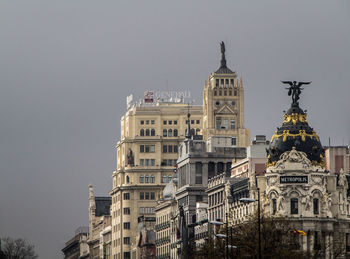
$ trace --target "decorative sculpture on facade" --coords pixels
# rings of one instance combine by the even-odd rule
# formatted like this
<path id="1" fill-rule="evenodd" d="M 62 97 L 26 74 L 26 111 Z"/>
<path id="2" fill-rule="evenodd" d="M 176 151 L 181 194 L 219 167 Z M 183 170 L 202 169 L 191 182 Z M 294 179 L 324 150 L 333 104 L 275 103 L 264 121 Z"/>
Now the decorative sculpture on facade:
<path id="1" fill-rule="evenodd" d="M 134 156 L 132 151 L 130 147 L 127 155 L 127 165 L 134 166 Z"/>

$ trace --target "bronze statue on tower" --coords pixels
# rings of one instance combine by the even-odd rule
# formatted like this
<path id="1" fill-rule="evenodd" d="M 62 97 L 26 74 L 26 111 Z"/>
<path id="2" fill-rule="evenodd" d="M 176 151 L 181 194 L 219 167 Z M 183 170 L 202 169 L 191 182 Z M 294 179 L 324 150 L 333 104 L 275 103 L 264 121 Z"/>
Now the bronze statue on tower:
<path id="1" fill-rule="evenodd" d="M 287 81 L 280 81 L 284 84 L 286 84 L 291 85 L 287 88 L 288 90 L 288 95 L 293 97 L 292 98 L 293 104 L 297 104 L 300 97 L 301 91 L 305 88 L 301 88 L 302 85 L 307 85 L 311 83 L 312 82 L 305 82 Z"/>

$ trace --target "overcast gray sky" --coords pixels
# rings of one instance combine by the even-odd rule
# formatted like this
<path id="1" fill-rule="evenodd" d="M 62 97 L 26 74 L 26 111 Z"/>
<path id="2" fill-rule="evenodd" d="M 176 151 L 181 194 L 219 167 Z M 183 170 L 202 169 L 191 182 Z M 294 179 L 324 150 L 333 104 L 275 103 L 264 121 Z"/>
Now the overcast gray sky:
<path id="1" fill-rule="evenodd" d="M 24 1 L 2 0 L 0 5 L 0 236 L 24 237 L 34 244 L 41 258 L 61 258 L 61 249 L 77 227 L 88 224 L 88 183 L 94 184 L 96 195 L 106 195 L 111 187 L 111 176 L 116 164 L 116 153 L 114 147 L 120 135 L 119 119 L 125 111 L 125 97 L 131 93 L 139 99 L 145 90 L 190 90 L 194 99 L 201 105 L 204 80 L 219 66 L 220 52 L 219 43 L 222 39 L 226 44 L 228 66 L 243 77 L 245 88 L 245 121 L 252 135 L 265 134 L 270 138 L 276 127 L 282 123 L 282 111 L 288 109 L 290 101 L 279 80 L 311 80 L 312 84 L 306 88 L 301 98 L 301 106 L 308 111 L 309 121 L 326 145 L 330 136 L 333 145 L 349 144 L 350 134 L 349 98 L 350 50 L 350 1 L 236 1 L 118 1 L 62 0 L 56 1 L 40 0 Z"/>

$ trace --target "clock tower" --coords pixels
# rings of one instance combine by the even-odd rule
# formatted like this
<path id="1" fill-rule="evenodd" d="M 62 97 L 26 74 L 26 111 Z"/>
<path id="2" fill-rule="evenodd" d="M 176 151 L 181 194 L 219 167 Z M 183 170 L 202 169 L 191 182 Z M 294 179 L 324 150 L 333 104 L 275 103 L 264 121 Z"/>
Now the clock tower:
<path id="1" fill-rule="evenodd" d="M 242 77 L 238 78 L 236 73 L 227 67 L 225 55 L 225 46 L 224 42 L 221 42 L 221 60 L 219 69 L 211 74 L 208 81 L 205 84 L 203 96 L 203 131 L 204 139 L 207 139 L 211 137 L 218 137 L 222 136 L 231 137 L 231 142 L 232 146 L 247 147 L 250 142 L 250 131 L 244 127 L 244 91 Z"/>

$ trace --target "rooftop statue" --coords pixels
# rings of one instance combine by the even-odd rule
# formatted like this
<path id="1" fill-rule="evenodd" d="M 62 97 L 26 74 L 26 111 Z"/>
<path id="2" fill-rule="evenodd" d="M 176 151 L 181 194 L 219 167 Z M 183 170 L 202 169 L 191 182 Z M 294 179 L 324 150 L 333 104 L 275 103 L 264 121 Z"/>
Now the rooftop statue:
<path id="1" fill-rule="evenodd" d="M 223 55 L 225 55 L 225 45 L 223 41 L 220 43 L 221 49 L 222 56 Z"/>
<path id="2" fill-rule="evenodd" d="M 307 85 L 311 83 L 312 82 L 305 82 L 287 81 L 280 81 L 284 84 L 286 84 L 291 85 L 287 88 L 288 90 L 288 95 L 291 96 L 292 94 L 292 99 L 293 103 L 297 104 L 299 99 L 300 99 L 301 90 L 305 89 L 300 87 L 303 85 Z"/>

